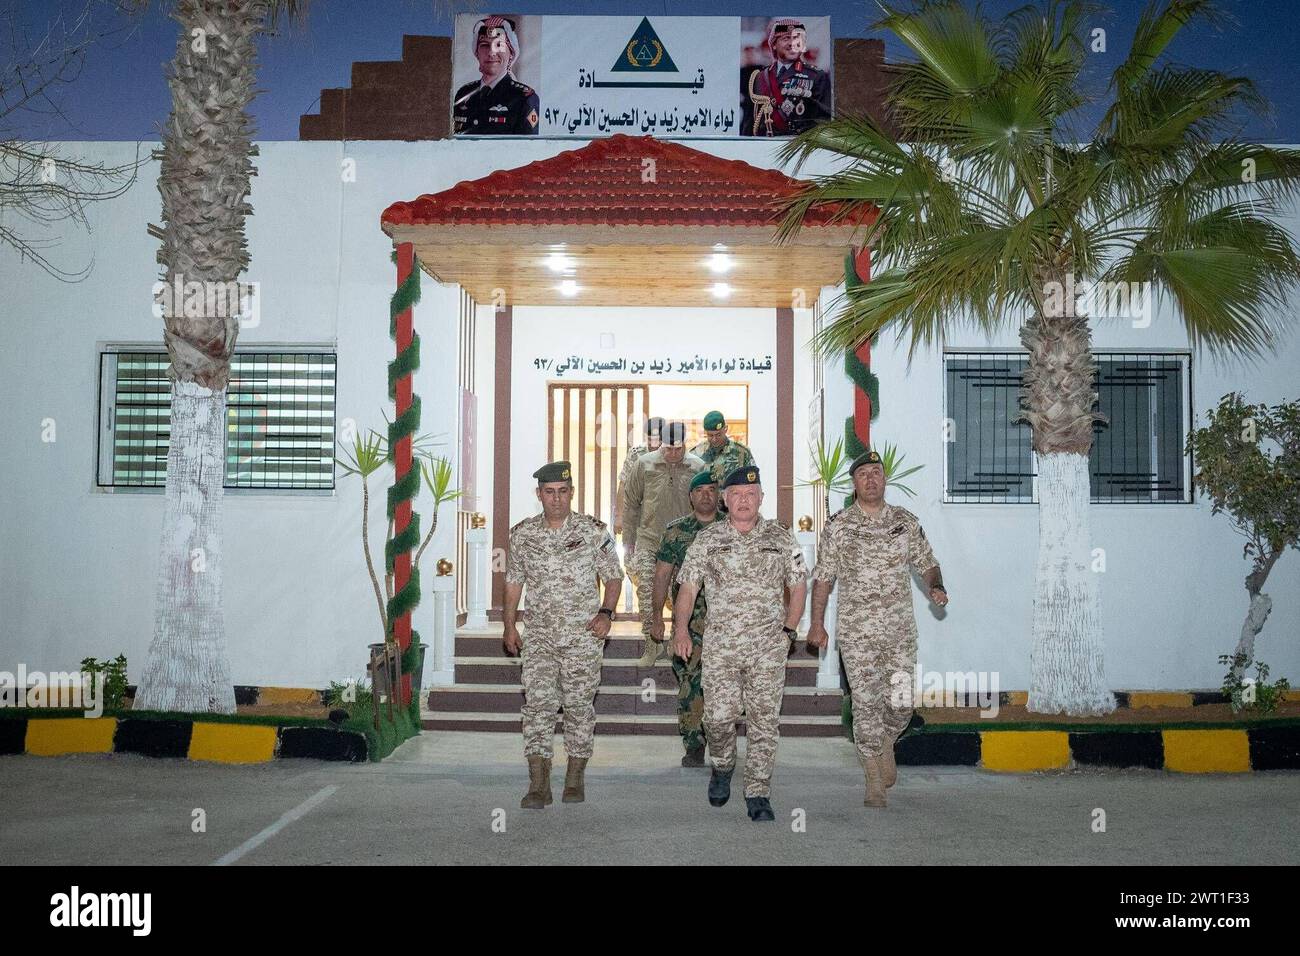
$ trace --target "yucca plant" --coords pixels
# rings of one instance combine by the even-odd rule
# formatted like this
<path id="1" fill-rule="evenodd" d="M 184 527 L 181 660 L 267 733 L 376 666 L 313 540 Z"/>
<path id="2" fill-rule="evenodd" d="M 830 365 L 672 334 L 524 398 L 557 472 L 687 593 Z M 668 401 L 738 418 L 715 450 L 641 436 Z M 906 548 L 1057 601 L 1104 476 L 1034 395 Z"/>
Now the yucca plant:
<path id="1" fill-rule="evenodd" d="M 833 448 L 828 450 L 824 439 L 820 439 L 814 444 L 810 444 L 809 448 L 815 467 L 815 476 L 796 483 L 801 487 L 813 487 L 822 489 L 825 499 L 826 515 L 831 514 L 830 500 L 833 493 L 847 494 L 852 491 L 853 485 L 847 474 L 847 468 L 850 463 L 843 449 L 843 439 L 838 439 Z"/>
<path id="2" fill-rule="evenodd" d="M 911 497 L 915 497 L 916 493 L 911 487 L 904 483 L 903 479 L 921 470 L 924 466 L 918 465 L 903 469 L 902 464 L 905 456 L 896 444 L 885 442 L 878 451 L 882 462 L 887 487 L 894 487 Z"/>
<path id="3" fill-rule="evenodd" d="M 1102 715 L 1115 707 L 1105 676 L 1097 577 L 1091 570 L 1089 455 L 1097 413 L 1090 322 L 1064 291 L 1092 281 L 1132 283 L 1171 305 L 1195 346 L 1252 354 L 1271 348 L 1278 321 L 1300 274 L 1300 260 L 1278 210 L 1300 192 L 1300 153 L 1238 140 L 1241 113 L 1265 105 L 1247 77 L 1167 63 L 1166 48 L 1186 25 L 1211 11 L 1207 0 L 1154 1 L 1142 12 L 1131 48 L 1110 79 L 1102 121 L 1083 130 L 1075 118 L 1091 98 L 1079 76 L 1086 60 L 1093 7 L 1081 2 L 1038 2 L 995 22 L 952 1 L 920 4 L 908 13 L 883 4 L 878 28 L 890 31 L 914 53 L 912 60 L 891 65 L 891 118 L 897 137 L 869 118 L 843 117 L 819 125 L 787 143 L 782 159 L 799 164 L 819 153 L 839 158 L 835 173 L 815 178 L 786 204 L 779 239 L 793 235 L 811 210 L 831 208 L 838 221 L 858 221 L 880 267 L 869 283 L 846 290 L 839 313 L 814 345 L 836 354 L 893 325 L 914 349 L 933 344 L 961 325 L 988 333 L 1015 327 L 1028 354 L 1020 401 L 1037 456 L 1040 521 L 1028 707 L 1035 712 Z"/>

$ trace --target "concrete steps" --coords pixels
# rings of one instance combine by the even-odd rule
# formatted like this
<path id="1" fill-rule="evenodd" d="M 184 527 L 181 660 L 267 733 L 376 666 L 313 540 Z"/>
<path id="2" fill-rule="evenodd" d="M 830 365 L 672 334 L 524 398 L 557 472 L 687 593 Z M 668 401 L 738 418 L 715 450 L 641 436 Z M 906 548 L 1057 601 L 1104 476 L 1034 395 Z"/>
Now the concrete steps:
<path id="1" fill-rule="evenodd" d="M 520 734 L 523 691 L 520 681 L 521 660 L 505 655 L 499 623 L 489 631 L 458 631 L 455 640 L 455 685 L 428 689 L 421 725 L 428 730 L 465 730 Z M 615 622 L 605 653 L 600 685 L 595 701 L 598 734 L 675 735 L 677 682 L 667 659 L 649 667 L 637 666 L 643 644 L 636 622 Z M 806 653 L 802 640 L 787 664 L 787 681 L 780 722 L 783 736 L 839 736 L 843 731 L 840 721 L 841 691 L 816 688 L 817 660 Z"/>

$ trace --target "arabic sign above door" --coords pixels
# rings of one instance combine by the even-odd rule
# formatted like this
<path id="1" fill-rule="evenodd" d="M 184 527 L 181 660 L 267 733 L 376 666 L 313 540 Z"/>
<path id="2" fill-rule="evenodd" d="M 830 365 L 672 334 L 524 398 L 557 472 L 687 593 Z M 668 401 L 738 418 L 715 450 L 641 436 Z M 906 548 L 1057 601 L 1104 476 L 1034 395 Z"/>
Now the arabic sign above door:
<path id="1" fill-rule="evenodd" d="M 619 133 L 673 137 L 791 136 L 832 115 L 830 20 L 826 17 L 635 17 L 532 16 L 460 14 L 455 21 L 452 111 L 456 136 L 530 135 L 589 138 Z"/>

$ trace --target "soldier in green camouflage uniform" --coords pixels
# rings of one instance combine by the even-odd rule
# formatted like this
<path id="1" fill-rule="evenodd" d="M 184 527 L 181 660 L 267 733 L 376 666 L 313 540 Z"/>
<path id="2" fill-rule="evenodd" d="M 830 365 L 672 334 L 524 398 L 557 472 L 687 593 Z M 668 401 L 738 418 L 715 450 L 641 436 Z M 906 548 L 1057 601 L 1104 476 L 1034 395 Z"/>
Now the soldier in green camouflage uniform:
<path id="1" fill-rule="evenodd" d="M 674 610 L 674 651 L 686 657 L 693 647 L 687 626 L 696 595 L 703 589 L 709 602 L 702 652 L 702 687 L 704 694 L 704 724 L 713 763 L 708 795 L 711 805 L 722 806 L 727 802 L 736 759 L 736 724 L 743 719 L 747 726 L 747 753 L 744 780 L 745 799 L 751 821 L 770 821 L 775 818 L 768 799 L 777 746 L 787 658 L 804 605 L 807 573 L 801 549 L 790 529 L 758 514 L 762 496 L 757 467 L 742 467 L 732 472 L 723 483 L 729 518 L 702 529 L 689 548 L 677 581 L 681 584 Z"/>
<path id="2" fill-rule="evenodd" d="M 672 666 L 678 685 L 678 723 L 685 751 L 681 766 L 703 767 L 706 738 L 703 729 L 703 695 L 701 685 L 701 650 L 707 612 L 706 599 L 702 589 L 695 599 L 688 625 L 692 646 L 689 658 L 673 655 Z M 666 529 L 657 554 L 653 607 L 662 608 L 670 584 L 674 602 L 680 587 L 674 580 L 697 533 L 717 520 L 717 484 L 708 471 L 695 475 L 690 484 L 691 514 L 671 522 Z M 663 622 L 660 614 L 652 624 L 652 636 L 657 640 L 663 640 Z"/>
<path id="3" fill-rule="evenodd" d="M 551 802 L 550 775 L 556 717 L 561 707 L 568 765 L 563 801 L 580 803 L 585 797 L 584 770 L 593 750 L 595 723 L 594 699 L 599 683 L 605 642 L 624 577 L 612 536 L 603 521 L 571 511 L 573 487 L 569 462 L 550 463 L 534 473 L 544 513 L 521 521 L 509 530 L 502 640 L 509 654 L 523 653 L 521 680 L 526 695 L 521 713 L 525 755 L 529 765 L 530 787 L 520 806 L 539 809 Z M 516 624 L 519 602 L 527 589 L 526 640 L 521 642 Z M 604 583 L 603 601 L 598 602 L 597 578 Z"/>
<path id="4" fill-rule="evenodd" d="M 822 532 L 814 575 L 808 646 L 815 649 L 826 643 L 825 610 L 832 589 L 841 582 L 836 625 L 837 643 L 852 695 L 855 746 L 865 772 L 867 792 L 864 804 L 873 807 L 886 806 L 885 791 L 897 781 L 893 746 L 912 716 L 913 708 L 893 699 L 900 680 L 912 689 L 917 653 L 917 633 L 913 608 L 911 571 L 922 576 L 930 599 L 940 607 L 948 602 L 937 560 L 915 514 L 884 502 L 885 474 L 879 455 L 871 450 L 855 459 L 849 470 L 855 487 L 855 502 L 832 517 Z"/>
<path id="5" fill-rule="evenodd" d="M 709 411 L 702 423 L 708 437 L 692 449 L 692 453 L 702 459 L 709 467 L 714 478 L 720 485 L 732 471 L 743 466 L 754 465 L 755 461 L 751 451 L 744 445 L 726 435 L 727 427 L 723 414 L 719 411 Z"/>

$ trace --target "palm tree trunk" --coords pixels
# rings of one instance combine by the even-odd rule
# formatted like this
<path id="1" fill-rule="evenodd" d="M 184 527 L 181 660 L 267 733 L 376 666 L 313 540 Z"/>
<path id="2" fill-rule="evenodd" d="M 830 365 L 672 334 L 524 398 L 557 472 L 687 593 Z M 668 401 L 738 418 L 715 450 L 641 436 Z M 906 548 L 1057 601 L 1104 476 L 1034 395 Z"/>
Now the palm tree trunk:
<path id="1" fill-rule="evenodd" d="M 1026 323 L 1020 335 L 1029 355 L 1022 391 L 1023 416 L 1031 425 L 1038 459 L 1039 543 L 1032 630 L 1031 679 L 1027 709 L 1033 712 L 1096 716 L 1114 711 L 1114 696 L 1106 683 L 1100 609 L 1098 572 L 1094 571 L 1089 518 L 1090 494 L 1089 455 L 1093 438 L 1095 369 L 1087 318 L 1074 316 L 1055 318 L 1036 316 Z"/>
<path id="2" fill-rule="evenodd" d="M 171 362 L 172 395 L 171 422 L 154 634 L 134 705 L 140 708 L 233 714 L 235 702 L 221 606 L 221 517 L 225 468 L 226 390 L 239 321 L 228 300 L 221 310 L 207 291 L 234 283 L 249 262 L 243 222 L 252 209 L 247 202 L 253 155 L 251 120 L 246 109 L 255 91 L 255 36 L 265 22 L 268 0 L 176 0 L 171 14 L 181 27 L 168 81 L 174 105 L 162 138 L 164 148 L 159 177 L 164 227 L 158 258 L 169 287 L 197 282 L 204 291 L 201 309 L 179 301 L 164 302 L 165 339 Z"/>

